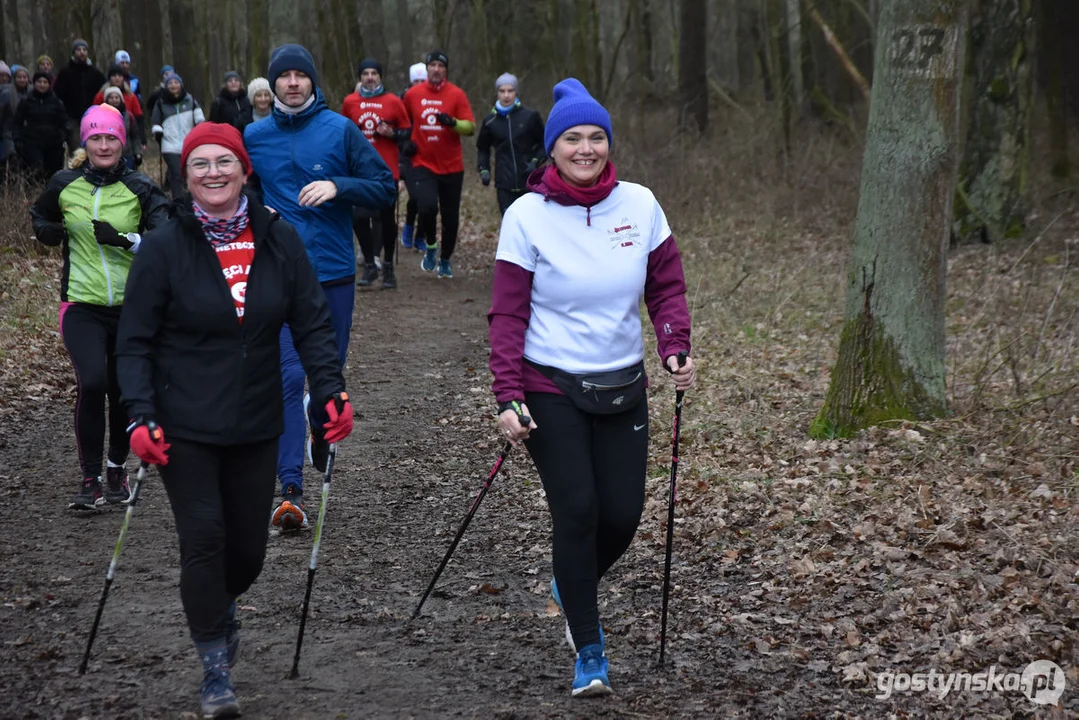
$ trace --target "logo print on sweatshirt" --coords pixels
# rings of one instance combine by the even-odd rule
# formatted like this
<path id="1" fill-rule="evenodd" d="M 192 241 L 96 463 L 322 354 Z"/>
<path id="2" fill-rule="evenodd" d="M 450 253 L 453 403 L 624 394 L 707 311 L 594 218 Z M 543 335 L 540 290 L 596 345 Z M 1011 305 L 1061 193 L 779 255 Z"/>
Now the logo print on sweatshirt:
<path id="1" fill-rule="evenodd" d="M 320 163 L 316 163 L 312 168 L 313 173 L 314 172 L 320 172 L 324 169 L 322 164 Z"/>
<path id="2" fill-rule="evenodd" d="M 611 249 L 632 247 L 639 244 L 641 235 L 638 224 L 632 221 L 627 217 L 623 217 L 616 226 L 606 229 L 611 243 Z"/>

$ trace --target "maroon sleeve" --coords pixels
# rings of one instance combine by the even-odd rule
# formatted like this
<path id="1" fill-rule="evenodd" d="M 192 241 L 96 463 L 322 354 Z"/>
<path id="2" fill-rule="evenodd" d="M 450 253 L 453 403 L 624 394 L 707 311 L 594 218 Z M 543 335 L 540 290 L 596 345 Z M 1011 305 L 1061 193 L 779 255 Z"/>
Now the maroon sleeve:
<path id="1" fill-rule="evenodd" d="M 533 273 L 511 262 L 498 260 L 495 265 L 492 292 L 492 305 L 488 313 L 490 349 L 489 367 L 494 377 L 492 389 L 499 403 L 515 400 L 524 401 L 524 393 L 522 371 L 525 333 L 529 323 Z"/>
<path id="2" fill-rule="evenodd" d="M 657 338 L 659 356 L 665 363 L 667 358 L 681 351 L 690 352 L 690 317 L 686 300 L 686 288 L 683 269 L 678 248 L 672 234 L 649 254 L 644 298 Z"/>

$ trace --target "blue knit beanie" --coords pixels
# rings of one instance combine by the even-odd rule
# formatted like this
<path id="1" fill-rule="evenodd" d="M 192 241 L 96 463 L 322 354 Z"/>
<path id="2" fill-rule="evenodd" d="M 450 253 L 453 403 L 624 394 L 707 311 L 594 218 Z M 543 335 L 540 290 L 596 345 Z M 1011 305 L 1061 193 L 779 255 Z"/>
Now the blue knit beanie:
<path id="1" fill-rule="evenodd" d="M 313 58 L 309 51 L 300 44 L 284 44 L 273 50 L 269 66 L 268 76 L 271 86 L 275 86 L 276 81 L 281 75 L 289 70 L 295 70 L 303 72 L 312 80 L 313 85 L 318 86 L 318 79 Z"/>
<path id="2" fill-rule="evenodd" d="M 613 146 L 613 134 L 609 112 L 590 95 L 586 88 L 576 78 L 568 78 L 555 85 L 553 90 L 554 104 L 548 116 L 544 134 L 544 147 L 549 156 L 555 143 L 562 133 L 575 126 L 588 124 L 598 126 L 605 131 L 609 144 Z"/>

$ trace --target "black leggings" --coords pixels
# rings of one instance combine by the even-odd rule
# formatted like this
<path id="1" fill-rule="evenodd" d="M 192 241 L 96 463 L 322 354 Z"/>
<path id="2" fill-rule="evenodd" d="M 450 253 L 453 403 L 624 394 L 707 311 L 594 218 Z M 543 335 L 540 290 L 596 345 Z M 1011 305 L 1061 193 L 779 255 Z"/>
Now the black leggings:
<path id="1" fill-rule="evenodd" d="M 435 242 L 438 216 L 441 212 L 442 226 L 442 240 L 440 257 L 447 260 L 451 258 L 456 245 L 460 219 L 460 207 L 464 173 L 436 174 L 424 167 L 413 168 L 409 186 L 409 193 L 416 198 L 418 217 L 419 232 L 429 245 Z"/>
<path id="2" fill-rule="evenodd" d="M 108 401 L 109 459 L 116 464 L 123 464 L 129 452 L 126 414 L 120 398 L 120 390 L 117 379 L 115 351 L 120 307 L 109 308 L 79 303 L 62 303 L 60 318 L 61 335 L 75 370 L 77 393 L 75 412 L 75 428 L 79 460 L 83 477 L 97 477 L 102 474 L 103 454 L 106 426 L 106 397 Z"/>
<path id="3" fill-rule="evenodd" d="M 183 195 L 184 191 L 181 169 L 181 155 L 177 153 L 161 153 L 166 165 L 167 184 L 173 201 L 179 201 Z"/>
<path id="4" fill-rule="evenodd" d="M 528 191 L 522 190 L 513 190 L 497 188 L 497 198 L 499 206 L 500 214 L 504 216 L 505 212 L 512 203 Z"/>
<path id="5" fill-rule="evenodd" d="M 567 397 L 550 393 L 526 393 L 526 404 L 537 425 L 526 444 L 542 480 L 552 519 L 554 576 L 577 649 L 599 642 L 598 582 L 629 547 L 639 523 L 643 509 L 648 440 L 648 412 L 646 399 L 628 411 L 615 415 L 589 415 L 579 410 Z"/>
<path id="6" fill-rule="evenodd" d="M 159 467 L 173 512 L 179 538 L 181 565 L 180 592 L 191 635 L 195 642 L 213 641 L 225 636 L 227 611 L 232 602 L 252 585 L 263 567 L 268 537 L 269 521 L 276 484 L 278 438 L 242 445 L 218 446 L 169 438 L 165 427 L 166 439 L 171 445 L 168 465 Z"/>
<path id="7" fill-rule="evenodd" d="M 381 237 L 383 260 L 388 263 L 393 263 L 397 240 L 396 204 L 387 210 L 373 211 L 355 206 L 353 208 L 353 228 L 366 264 L 373 264 L 376 258 L 375 239 L 377 235 Z"/>

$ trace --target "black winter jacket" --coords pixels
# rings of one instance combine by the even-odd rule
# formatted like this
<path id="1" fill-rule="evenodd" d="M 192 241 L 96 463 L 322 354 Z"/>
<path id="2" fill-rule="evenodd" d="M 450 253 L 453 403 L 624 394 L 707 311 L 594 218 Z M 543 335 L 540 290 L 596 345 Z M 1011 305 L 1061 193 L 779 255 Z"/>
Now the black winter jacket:
<path id="1" fill-rule="evenodd" d="M 543 144 L 544 124 L 540 114 L 535 110 L 519 104 L 504 116 L 494 111 L 487 115 L 481 124 L 477 140 L 478 170 L 490 170 L 490 153 L 492 146 L 495 151 L 495 186 L 499 189 L 524 191 L 528 175 L 546 155 Z"/>
<path id="2" fill-rule="evenodd" d="M 60 70 L 53 86 L 53 90 L 65 106 L 69 117 L 77 122 L 81 121 L 82 115 L 93 103 L 94 98 L 101 88 L 108 80 L 103 73 L 96 67 L 89 63 L 79 63 L 72 59 L 64 68 Z"/>
<path id="3" fill-rule="evenodd" d="M 302 241 L 293 227 L 249 196 L 249 214 L 255 249 L 247 284 L 243 323 L 238 322 L 234 303 L 218 259 L 187 203 L 176 208 L 176 215 L 158 229 L 145 236 L 131 268 L 126 289 L 128 301 L 121 316 L 116 351 L 121 392 L 130 415 L 155 417 L 167 437 L 218 445 L 258 442 L 279 436 L 284 429 L 279 340 L 282 325 L 288 322 L 297 351 L 308 376 L 312 398 L 321 404 L 345 387 L 327 303 Z"/>
<path id="4" fill-rule="evenodd" d="M 59 147 L 66 141 L 69 119 L 64 105 L 51 90 L 44 94 L 33 90 L 19 105 L 16 111 L 12 131 L 15 145 L 17 149 L 29 144 L 39 148 Z"/>
<path id="5" fill-rule="evenodd" d="M 245 91 L 238 95 L 233 95 L 223 87 L 217 98 L 215 98 L 211 106 L 209 121 L 219 123 L 231 124 L 242 132 L 245 126 L 251 122 L 252 116 L 251 104 Z"/>

